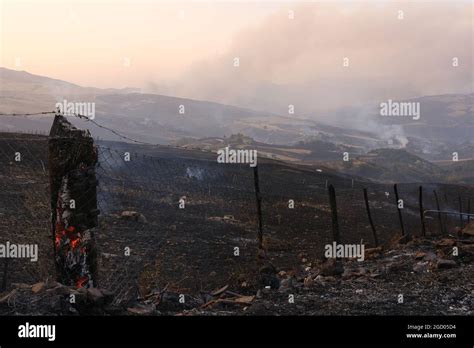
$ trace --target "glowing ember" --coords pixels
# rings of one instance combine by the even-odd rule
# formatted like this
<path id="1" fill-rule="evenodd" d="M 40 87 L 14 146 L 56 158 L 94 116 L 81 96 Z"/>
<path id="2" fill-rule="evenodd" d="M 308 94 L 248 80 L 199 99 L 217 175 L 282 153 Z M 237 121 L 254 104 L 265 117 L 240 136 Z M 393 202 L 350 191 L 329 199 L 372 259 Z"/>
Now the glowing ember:
<path id="1" fill-rule="evenodd" d="M 85 286 L 89 281 L 89 277 L 85 276 L 82 276 L 76 283 L 76 287 L 79 288 L 81 288 Z"/>
<path id="2" fill-rule="evenodd" d="M 70 201 L 69 193 L 67 185 L 67 179 L 64 179 L 62 189 L 59 194 L 56 211 L 55 236 L 56 258 L 61 267 L 64 277 L 79 288 L 92 286 L 92 279 L 87 265 L 88 253 L 88 247 L 83 235 L 75 226 L 70 225 L 70 217 L 74 215 L 68 205 L 64 203 Z"/>

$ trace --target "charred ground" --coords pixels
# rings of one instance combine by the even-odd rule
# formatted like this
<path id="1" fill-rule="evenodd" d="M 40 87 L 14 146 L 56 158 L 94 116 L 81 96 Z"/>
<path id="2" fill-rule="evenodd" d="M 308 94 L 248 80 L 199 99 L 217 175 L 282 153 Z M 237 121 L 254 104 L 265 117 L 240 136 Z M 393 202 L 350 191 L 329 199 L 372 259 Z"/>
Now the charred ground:
<path id="1" fill-rule="evenodd" d="M 455 215 L 447 219 L 447 234 L 441 235 L 436 217 L 430 215 L 427 220 L 427 238 L 421 238 L 421 227 L 418 209 L 418 184 L 399 185 L 400 196 L 406 201 L 403 216 L 406 230 L 415 240 L 396 241 L 401 237 L 392 185 L 377 184 L 340 175 L 325 168 L 304 167 L 271 160 L 259 160 L 260 183 L 262 192 L 265 258 L 257 258 L 257 220 L 252 169 L 247 165 L 219 165 L 214 154 L 173 148 L 140 146 L 121 143 L 99 143 L 99 163 L 97 167 L 100 228 L 96 237 L 99 250 L 99 286 L 107 291 L 96 293 L 68 288 L 54 282 L 48 187 L 47 137 L 1 134 L 0 174 L 2 178 L 0 195 L 1 241 L 39 243 L 41 259 L 36 265 L 17 260 L 8 263 L 6 289 L 0 300 L 1 314 L 61 314 L 90 313 L 87 305 L 69 306 L 63 298 L 71 291 L 84 295 L 85 303 L 102 301 L 95 314 L 129 313 L 134 314 L 383 314 L 472 314 L 472 243 L 469 235 L 459 236 L 461 221 Z M 324 245 L 332 241 L 330 210 L 326 184 L 335 185 L 342 243 L 366 243 L 366 248 L 375 247 L 364 204 L 362 188 L 368 188 L 371 211 L 383 251 L 378 249 L 361 264 L 352 261 L 330 266 L 323 258 Z M 437 191 L 444 210 L 459 211 L 459 197 L 466 202 L 467 197 L 474 197 L 474 189 L 467 185 L 423 184 L 426 209 L 435 209 L 433 190 Z M 407 294 L 406 307 L 398 306 L 395 300 L 400 288 Z M 462 257 L 455 259 L 448 253 L 453 246 L 460 246 Z M 447 270 L 439 266 L 439 260 L 454 260 Z M 297 296 L 296 304 L 288 304 L 288 293 Z M 14 152 L 23 153 L 22 162 L 14 162 Z M 131 152 L 131 162 L 123 162 L 123 152 Z M 179 209 L 178 202 L 183 197 L 186 203 L 185 209 Z M 295 200 L 295 209 L 288 209 L 288 200 Z M 180 293 L 186 296 L 185 304 L 178 303 Z M 123 254 L 126 247 L 131 249 L 130 257 Z M 239 257 L 233 253 L 239 247 Z"/>

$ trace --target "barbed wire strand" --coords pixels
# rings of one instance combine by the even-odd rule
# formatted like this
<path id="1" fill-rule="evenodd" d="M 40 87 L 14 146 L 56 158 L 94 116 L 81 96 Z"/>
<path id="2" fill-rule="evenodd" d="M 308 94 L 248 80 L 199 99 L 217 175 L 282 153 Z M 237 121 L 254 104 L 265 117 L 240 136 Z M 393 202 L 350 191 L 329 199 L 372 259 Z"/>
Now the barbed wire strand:
<path id="1" fill-rule="evenodd" d="M 56 114 L 58 112 L 54 111 L 46 111 L 44 112 L 26 113 L 0 113 L 0 116 L 35 116 L 52 114 Z"/>

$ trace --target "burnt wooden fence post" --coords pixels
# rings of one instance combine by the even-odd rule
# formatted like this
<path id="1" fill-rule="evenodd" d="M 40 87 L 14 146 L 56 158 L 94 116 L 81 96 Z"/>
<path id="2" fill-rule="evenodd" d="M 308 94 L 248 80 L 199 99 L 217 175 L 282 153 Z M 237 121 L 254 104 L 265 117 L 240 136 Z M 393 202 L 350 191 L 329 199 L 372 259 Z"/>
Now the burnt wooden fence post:
<path id="1" fill-rule="evenodd" d="M 51 217 L 51 225 L 57 280 L 65 285 L 80 287 L 97 287 L 97 258 L 94 237 L 94 233 L 98 225 L 97 192 L 97 182 L 95 172 L 95 166 L 97 162 L 97 152 L 90 134 L 87 130 L 80 130 L 71 125 L 62 115 L 56 115 L 49 136 L 49 154 Z"/>
<path id="2" fill-rule="evenodd" d="M 258 247 L 259 249 L 263 249 L 263 230 L 262 213 L 262 209 L 261 205 L 262 203 L 262 199 L 260 191 L 259 180 L 258 166 L 254 166 L 254 181 L 256 197 L 257 208 L 258 222 Z"/>
<path id="3" fill-rule="evenodd" d="M 378 246 L 378 240 L 376 231 L 372 218 L 370 210 L 369 202 L 368 197 L 367 189 L 365 188 L 363 189 L 365 204 L 369 221 L 372 231 L 374 239 L 375 245 L 377 248 Z"/>
<path id="4" fill-rule="evenodd" d="M 338 219 L 337 210 L 336 197 L 335 188 L 334 187 L 331 183 L 328 187 L 329 199 L 331 211 L 332 224 L 333 240 L 334 241 L 339 244 L 340 242 L 340 237 Z"/>
<path id="5" fill-rule="evenodd" d="M 401 208 L 399 208 L 399 197 L 397 184 L 394 184 L 394 190 L 396 201 L 396 205 L 401 228 L 402 234 L 403 237 L 405 235 L 405 231 L 403 221 L 401 210 Z"/>
<path id="6" fill-rule="evenodd" d="M 423 199 L 423 188 L 420 184 L 419 189 L 419 208 L 421 224 L 422 234 L 424 236 L 426 236 L 426 229 L 424 216 Z"/>

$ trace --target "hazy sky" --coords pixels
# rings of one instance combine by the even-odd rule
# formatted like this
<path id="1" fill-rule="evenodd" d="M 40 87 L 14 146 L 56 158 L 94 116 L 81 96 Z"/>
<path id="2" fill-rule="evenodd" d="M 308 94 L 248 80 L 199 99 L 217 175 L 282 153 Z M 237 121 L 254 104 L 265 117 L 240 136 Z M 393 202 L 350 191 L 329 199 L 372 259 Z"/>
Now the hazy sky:
<path id="1" fill-rule="evenodd" d="M 434 94 L 472 92 L 473 46 L 473 2 L 452 0 L 439 2 L 413 1 L 332 2 L 214 1 L 19 1 L 2 0 L 2 43 L 1 66 L 66 80 L 85 86 L 108 87 L 139 87 L 152 92 L 217 101 L 276 111 L 293 103 L 306 113 L 314 110 L 352 105 L 385 98 L 403 98 Z M 239 67 L 234 66 L 235 58 L 239 58 Z M 458 62 L 458 67 L 453 66 L 454 57 Z"/>
<path id="2" fill-rule="evenodd" d="M 276 10 L 281 4 L 221 2 L 163 1 L 23 1 L 2 0 L 2 66 L 63 79 L 83 85 L 106 87 L 142 86 L 145 81 L 162 81 L 177 77 L 193 63 L 201 59 L 216 57 L 225 52 L 232 43 L 233 35 L 244 28 L 254 25 Z"/>

